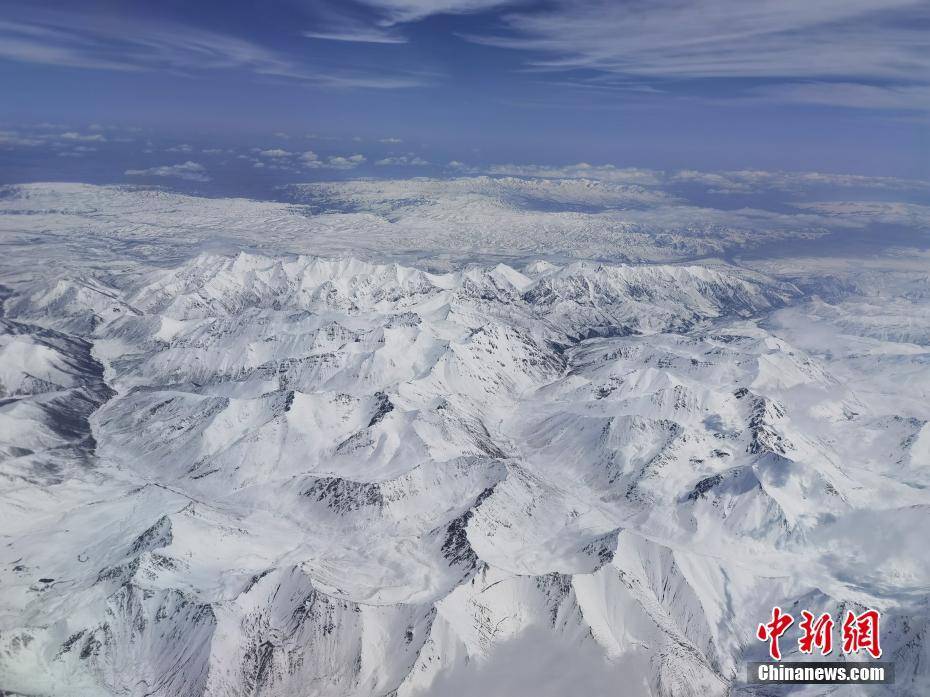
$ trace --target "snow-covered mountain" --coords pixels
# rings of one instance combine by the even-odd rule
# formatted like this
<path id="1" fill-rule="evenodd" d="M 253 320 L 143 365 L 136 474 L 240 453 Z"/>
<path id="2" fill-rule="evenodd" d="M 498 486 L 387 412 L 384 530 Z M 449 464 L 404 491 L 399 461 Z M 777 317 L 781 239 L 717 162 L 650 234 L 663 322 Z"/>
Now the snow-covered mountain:
<path id="1" fill-rule="evenodd" d="M 763 694 L 743 685 L 744 663 L 767 655 L 754 630 L 774 606 L 838 613 L 849 606 L 881 609 L 884 654 L 896 663 L 896 682 L 884 694 L 915 695 L 930 690 L 930 567 L 922 532 L 930 522 L 930 321 L 926 271 L 884 277 L 904 284 L 892 300 L 864 293 L 826 298 L 812 292 L 824 271 L 763 273 L 727 265 L 623 265 L 585 261 L 459 264 L 449 272 L 355 257 L 211 252 L 145 265 L 134 251 L 82 251 L 81 263 L 4 276 L 9 285 L 0 330 L 0 692 L 64 696 L 476 695 L 505 670 L 527 695 L 565 677 L 595 694 L 622 679 L 624 696 Z M 129 246 L 127 230 L 144 223 L 113 218 L 111 233 Z M 818 694 L 787 686 L 764 694 Z M 801 658 L 787 637 L 782 651 Z M 518 184 L 503 182 L 502 199 Z M 562 199 L 578 193 L 560 184 Z"/>

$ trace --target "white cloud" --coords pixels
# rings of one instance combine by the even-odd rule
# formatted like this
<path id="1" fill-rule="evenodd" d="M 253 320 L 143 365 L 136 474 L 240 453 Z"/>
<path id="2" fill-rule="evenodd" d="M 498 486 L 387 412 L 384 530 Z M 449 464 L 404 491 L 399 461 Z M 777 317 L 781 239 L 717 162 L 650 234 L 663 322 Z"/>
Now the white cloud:
<path id="1" fill-rule="evenodd" d="M 118 125 L 94 123 L 89 125 L 87 130 L 101 132 L 128 132 L 137 133 L 141 132 L 142 128 Z M 65 128 L 62 130 L 71 130 L 66 128 Z"/>
<path id="2" fill-rule="evenodd" d="M 797 208 L 835 217 L 838 220 L 849 220 L 864 219 L 874 222 L 904 226 L 914 230 L 930 230 L 930 207 L 918 204 L 898 202 L 854 201 L 830 201 L 794 204 Z"/>
<path id="3" fill-rule="evenodd" d="M 180 144 L 166 149 L 168 152 L 172 152 L 189 153 L 193 151 L 192 145 L 187 144 Z"/>
<path id="4" fill-rule="evenodd" d="M 89 153 L 97 152 L 98 148 L 82 145 L 78 145 L 69 150 L 63 151 L 56 153 L 60 157 L 82 157 Z"/>
<path id="5" fill-rule="evenodd" d="M 383 138 L 378 141 L 385 144 L 399 144 L 403 142 L 402 139 L 397 138 L 393 137 L 389 137 L 387 138 Z"/>
<path id="6" fill-rule="evenodd" d="M 0 146 L 27 147 L 42 145 L 45 141 L 41 138 L 37 138 L 24 135 L 17 131 L 0 131 Z"/>
<path id="7" fill-rule="evenodd" d="M 357 154 L 346 157 L 338 156 L 328 158 L 326 166 L 330 168 L 341 169 L 351 169 L 366 162 L 366 158 L 360 154 Z"/>
<path id="8" fill-rule="evenodd" d="M 61 133 L 58 137 L 63 140 L 76 141 L 80 141 L 103 142 L 107 140 L 104 136 L 98 133 L 94 134 L 83 134 L 72 131 Z"/>
<path id="9" fill-rule="evenodd" d="M 267 149 L 265 150 L 259 150 L 258 153 L 260 156 L 268 158 L 284 158 L 289 157 L 294 154 L 286 150 L 280 149 Z"/>
<path id="10" fill-rule="evenodd" d="M 374 164 L 377 166 L 423 166 L 431 164 L 424 159 L 414 155 L 402 155 L 404 156 L 389 157 L 378 160 Z"/>
<path id="11" fill-rule="evenodd" d="M 301 157 L 302 164 L 306 167 L 315 169 L 320 168 L 341 169 L 343 170 L 352 169 L 366 162 L 366 158 L 360 154 L 356 154 L 349 156 L 331 156 L 324 160 L 319 158 L 317 154 L 312 151 L 306 151 Z"/>
<path id="12" fill-rule="evenodd" d="M 713 193 L 749 193 L 764 190 L 797 191 L 814 188 L 853 188 L 887 190 L 930 189 L 930 182 L 898 178 L 813 172 L 787 172 L 756 170 L 746 170 L 715 172 L 706 172 L 691 170 L 681 170 L 667 177 L 670 183 L 686 183 L 697 184 L 708 187 Z"/>
<path id="13" fill-rule="evenodd" d="M 790 172 L 755 170 L 715 171 L 681 170 L 669 174 L 665 171 L 634 168 L 619 168 L 613 165 L 593 165 L 585 163 L 562 166 L 530 164 L 526 165 L 506 164 L 491 165 L 484 170 L 487 174 L 554 179 L 588 179 L 619 184 L 629 184 L 650 187 L 665 187 L 678 184 L 691 184 L 706 187 L 710 192 L 724 194 L 749 193 L 767 190 L 792 191 L 809 190 L 813 188 L 850 188 L 896 190 L 930 189 L 930 182 L 900 178 L 814 172 Z M 449 163 L 449 167 L 464 167 L 458 162 Z"/>
<path id="14" fill-rule="evenodd" d="M 581 178 L 627 184 L 658 185 L 662 180 L 662 173 L 654 170 L 635 168 L 618 168 L 613 165 L 593 165 L 583 162 L 572 165 L 561 166 L 504 164 L 491 166 L 486 170 L 491 174 L 551 178 L 566 178 L 570 179 Z"/>
<path id="15" fill-rule="evenodd" d="M 206 172 L 206 168 L 201 164 L 191 161 L 187 161 L 180 164 L 163 166 L 140 170 L 126 170 L 124 174 L 127 176 L 146 176 L 169 177 L 202 182 L 210 181 L 211 179 Z"/>

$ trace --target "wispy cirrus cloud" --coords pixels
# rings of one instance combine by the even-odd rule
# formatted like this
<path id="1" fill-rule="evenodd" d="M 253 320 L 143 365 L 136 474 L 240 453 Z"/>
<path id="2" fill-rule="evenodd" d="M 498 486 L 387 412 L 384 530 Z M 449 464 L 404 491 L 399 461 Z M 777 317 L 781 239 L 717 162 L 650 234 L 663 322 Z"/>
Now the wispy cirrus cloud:
<path id="1" fill-rule="evenodd" d="M 408 43 L 408 38 L 394 26 L 389 26 L 387 22 L 380 21 L 363 7 L 343 2 L 323 0 L 309 0 L 312 16 L 311 25 L 301 33 L 306 38 L 330 41 L 371 44 L 401 44 Z"/>
<path id="2" fill-rule="evenodd" d="M 359 7 L 351 7 L 344 3 L 314 3 L 315 15 L 314 28 L 302 32 L 306 38 L 332 41 L 377 44 L 406 44 L 410 39 L 400 30 L 399 25 L 413 23 L 434 15 L 466 14 L 490 10 L 509 5 L 519 4 L 519 0 L 359 0 L 369 12 L 359 12 Z"/>
<path id="3" fill-rule="evenodd" d="M 375 69 L 325 69 L 245 39 L 176 23 L 156 21 L 136 22 L 124 21 L 113 15 L 99 16 L 62 11 L 46 12 L 37 10 L 20 12 L 15 20 L 0 20 L 0 59 L 72 68 L 124 71 L 166 71 L 181 75 L 190 76 L 213 71 L 232 70 L 324 87 L 387 89 L 409 88 L 430 84 L 431 78 L 422 74 Z"/>
<path id="4" fill-rule="evenodd" d="M 169 165 L 154 167 L 146 169 L 131 169 L 124 172 L 125 176 L 158 177 L 168 177 L 181 179 L 191 181 L 206 182 L 211 181 L 211 177 L 207 174 L 207 170 L 203 165 L 193 161 L 186 161 L 186 162 L 174 165 Z"/>
<path id="5" fill-rule="evenodd" d="M 308 30 L 301 33 L 307 38 L 343 42 L 349 42 L 383 44 L 397 44 L 408 43 L 406 38 L 394 32 L 381 30 L 377 28 L 363 26 L 359 27 L 344 27 L 322 30 Z"/>
<path id="6" fill-rule="evenodd" d="M 484 11 L 504 6 L 522 4 L 517 0 L 360 0 L 366 5 L 380 11 L 383 15 L 383 23 L 387 25 L 418 21 L 430 16 L 442 14 L 466 14 Z"/>
<path id="7" fill-rule="evenodd" d="M 672 0 L 633 0 L 621 3 L 559 0 L 543 9 L 511 12 L 504 16 L 504 32 L 465 36 L 472 42 L 532 52 L 529 64 L 536 70 L 554 72 L 591 71 L 654 83 L 675 81 L 730 80 L 736 92 L 749 80 L 766 80 L 765 94 L 786 101 L 880 108 L 925 108 L 927 86 L 930 82 L 930 6 L 918 0 L 782 0 L 778 2 L 747 2 L 743 0 L 710 0 L 696 4 Z"/>
<path id="8" fill-rule="evenodd" d="M 153 23 L 126 25 L 110 17 L 103 21 L 88 21 L 89 17 L 68 13 L 41 13 L 26 20 L 0 22 L 0 56 L 12 60 L 72 67 L 130 71 L 162 69 L 180 71 L 192 69 L 207 70 L 242 68 L 263 74 L 289 76 L 296 73 L 296 66 L 272 52 L 246 40 L 170 23 Z"/>
<path id="9" fill-rule="evenodd" d="M 751 94 L 762 100 L 859 108 L 930 111 L 930 85 L 905 85 L 895 84 L 879 85 L 848 82 L 834 82 L 812 81 L 810 82 L 795 82 L 763 86 L 753 89 Z"/>
<path id="10" fill-rule="evenodd" d="M 84 68 L 127 71 L 138 70 L 138 66 L 124 60 L 110 58 L 102 53 L 91 38 L 76 33 L 65 28 L 35 23 L 0 20 L 0 58 L 21 62 Z"/>

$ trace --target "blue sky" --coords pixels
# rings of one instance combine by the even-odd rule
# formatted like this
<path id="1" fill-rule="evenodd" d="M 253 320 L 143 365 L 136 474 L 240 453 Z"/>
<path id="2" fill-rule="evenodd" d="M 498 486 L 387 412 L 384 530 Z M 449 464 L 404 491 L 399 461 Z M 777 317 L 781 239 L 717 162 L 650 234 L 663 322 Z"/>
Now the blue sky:
<path id="1" fill-rule="evenodd" d="M 186 181 L 198 181 L 195 166 L 209 166 L 202 151 L 249 147 L 254 162 L 238 159 L 253 172 L 271 150 L 315 154 L 305 162 L 310 176 L 348 176 L 382 163 L 380 173 L 460 162 L 470 166 L 507 162 L 566 164 L 579 162 L 657 168 L 812 170 L 930 179 L 930 3 L 907 0 L 782 0 L 778 2 L 711 0 L 695 3 L 668 0 L 508 2 L 493 0 L 434 0 L 154 2 L 117 1 L 19 2 L 0 0 L 0 84 L 6 97 L 0 111 L 0 161 L 3 181 L 70 176 L 99 179 L 165 167 L 188 166 Z M 78 147 L 62 157 L 62 142 Z"/>

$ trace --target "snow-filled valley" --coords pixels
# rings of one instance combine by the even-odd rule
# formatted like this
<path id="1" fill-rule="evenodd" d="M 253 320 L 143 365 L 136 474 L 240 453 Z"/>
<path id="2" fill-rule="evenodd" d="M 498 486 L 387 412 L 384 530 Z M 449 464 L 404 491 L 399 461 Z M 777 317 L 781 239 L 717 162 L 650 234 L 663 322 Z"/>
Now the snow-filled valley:
<path id="1" fill-rule="evenodd" d="M 766 241 L 816 239 L 828 223 L 812 214 L 765 216 L 743 210 L 706 224 L 671 230 L 671 218 L 689 214 L 653 192 L 601 184 L 483 178 L 410 199 L 409 184 L 348 183 L 316 188 L 332 210 L 306 216 L 296 205 L 215 199 L 83 185 L 29 185 L 0 198 L 2 313 L 0 320 L 0 695 L 159 697 L 505 695 L 819 695 L 822 686 L 745 686 L 745 664 L 768 656 L 754 632 L 774 606 L 834 614 L 871 607 L 881 611 L 884 659 L 895 662 L 895 685 L 839 689 L 842 695 L 920 695 L 930 691 L 930 319 L 930 257 L 914 249 L 853 262 L 838 255 L 732 263 L 713 258 L 757 234 Z M 631 212 L 541 210 L 531 196 L 573 205 L 623 201 Z M 781 642 L 789 660 L 806 660 L 788 636 Z"/>

